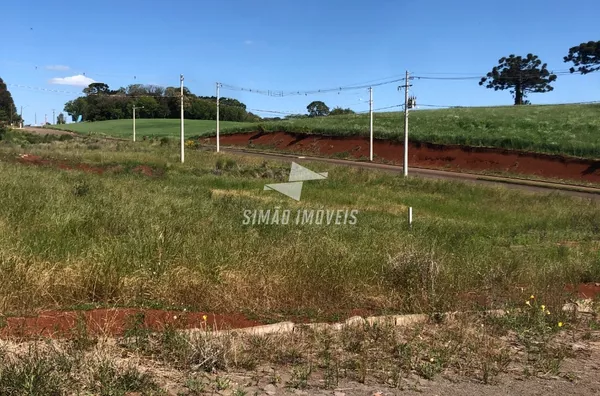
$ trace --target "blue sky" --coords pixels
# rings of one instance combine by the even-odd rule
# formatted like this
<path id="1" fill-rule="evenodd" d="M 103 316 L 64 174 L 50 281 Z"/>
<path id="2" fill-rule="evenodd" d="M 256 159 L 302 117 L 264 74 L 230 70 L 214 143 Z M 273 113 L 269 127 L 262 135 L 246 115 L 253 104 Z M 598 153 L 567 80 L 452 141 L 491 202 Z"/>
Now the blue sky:
<path id="1" fill-rule="evenodd" d="M 83 76 L 108 84 L 113 88 L 138 83 L 178 86 L 180 73 L 184 73 L 186 86 L 199 95 L 214 95 L 216 82 L 256 89 L 293 91 L 337 87 L 403 75 L 407 69 L 416 75 L 431 73 L 462 73 L 477 75 L 486 74 L 503 55 L 535 53 L 554 71 L 569 69 L 562 59 L 571 47 L 585 41 L 600 39 L 597 17 L 600 13 L 600 3 L 595 0 L 582 0 L 575 4 L 557 0 L 509 2 L 454 1 L 432 0 L 427 2 L 390 0 L 361 1 L 335 0 L 225 0 L 217 1 L 181 0 L 177 2 L 139 0 L 90 2 L 80 0 L 74 1 L 21 0 L 4 2 L 2 7 L 0 75 L 10 87 L 18 109 L 24 105 L 23 115 L 27 123 L 42 122 L 46 113 L 52 119 L 52 108 L 58 113 L 83 87 L 59 84 L 81 82 Z M 412 89 L 420 104 L 459 105 L 510 105 L 512 100 L 509 92 L 495 92 L 479 86 L 475 80 L 457 81 L 436 81 L 414 80 Z M 223 90 L 222 95 L 241 99 L 249 108 L 303 113 L 311 100 L 323 100 L 330 106 L 352 107 L 356 111 L 368 110 L 368 94 L 366 90 L 307 96 L 274 97 Z M 600 72 L 586 76 L 572 75 L 559 76 L 552 93 L 531 95 L 529 99 L 536 104 L 600 100 Z M 397 91 L 397 83 L 374 88 L 374 107 L 380 108 L 403 103 L 402 92 Z M 61 92 L 41 91 L 36 89 L 56 90 Z"/>

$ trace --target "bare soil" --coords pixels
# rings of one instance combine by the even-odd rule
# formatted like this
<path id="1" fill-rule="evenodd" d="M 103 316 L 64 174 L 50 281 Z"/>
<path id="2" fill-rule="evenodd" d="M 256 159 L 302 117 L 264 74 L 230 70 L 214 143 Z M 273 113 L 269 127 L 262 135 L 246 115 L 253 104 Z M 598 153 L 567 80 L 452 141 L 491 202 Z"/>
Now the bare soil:
<path id="1" fill-rule="evenodd" d="M 567 180 L 600 183 L 600 161 L 596 160 L 504 149 L 410 142 L 409 151 L 409 165 L 415 167 L 461 171 L 496 171 Z M 369 156 L 369 140 L 365 137 L 338 137 L 295 134 L 284 132 L 265 133 L 255 132 L 220 136 L 221 144 L 250 147 L 263 147 L 305 154 L 325 156 L 339 156 L 366 160 Z M 375 161 L 380 163 L 403 164 L 403 143 L 390 140 L 374 139 Z M 201 139 L 201 143 L 216 144 L 215 137 Z"/>
<path id="2" fill-rule="evenodd" d="M 600 283 L 583 283 L 575 286 L 573 285 L 568 285 L 566 288 L 567 291 L 576 293 L 577 297 L 581 299 L 590 299 L 594 300 L 600 298 Z"/>
<path id="3" fill-rule="evenodd" d="M 240 394 L 253 395 L 380 396 L 403 395 L 463 395 L 467 396 L 484 395 L 490 396 L 509 395 L 591 395 L 600 394 L 600 333 L 594 332 L 582 339 L 581 334 L 572 335 L 565 333 L 561 342 L 571 351 L 570 356 L 563 360 L 556 372 L 529 374 L 524 369 L 530 357 L 517 344 L 510 347 L 511 362 L 503 373 L 495 377 L 486 385 L 478 375 L 463 375 L 452 369 L 444 370 L 428 380 L 414 372 L 405 373 L 391 382 L 374 374 L 380 370 L 375 366 L 368 365 L 365 381 L 357 380 L 355 374 L 346 374 L 344 368 L 333 366 L 339 374 L 332 377 L 331 366 L 322 367 L 323 360 L 322 356 L 314 361 L 306 378 L 302 380 L 300 367 L 309 367 L 304 363 L 276 363 L 259 366 L 253 369 L 236 368 L 212 370 L 208 373 L 193 367 L 184 368 L 143 352 L 139 353 L 134 349 L 124 347 L 122 340 L 111 338 L 101 338 L 96 345 L 86 356 L 102 357 L 116 363 L 120 367 L 132 366 L 151 376 L 168 396 L 195 395 L 233 395 Z M 26 353 L 31 343 L 0 342 L 0 350 L 13 353 Z M 273 348 L 286 348 L 300 341 L 302 334 L 274 340 Z M 203 383 L 202 390 L 192 391 L 189 381 L 192 377 Z M 261 355 L 261 345 L 255 338 L 256 350 L 251 352 Z M 504 348 L 511 344 L 510 339 L 502 341 Z M 241 355 L 244 344 L 236 343 Z M 127 395 L 141 395 L 145 393 L 132 392 Z M 74 388 L 67 394 L 78 394 Z M 64 344 L 59 350 L 69 351 Z M 377 353 L 376 346 L 369 352 Z M 373 364 L 374 355 L 368 360 Z M 428 333 L 422 331 L 423 336 L 427 337 Z M 283 341 L 286 345 L 277 345 Z M 471 345 L 475 349 L 481 346 Z"/>
<path id="4" fill-rule="evenodd" d="M 215 329 L 230 329 L 245 328 L 275 322 L 292 321 L 296 323 L 311 323 L 316 318 L 300 314 L 274 314 L 268 317 L 255 317 L 251 319 L 242 314 L 217 314 L 205 312 L 191 312 L 170 310 L 148 309 L 114 308 L 102 308 L 100 309 L 60 311 L 56 310 L 47 310 L 31 316 L 9 316 L 2 321 L 2 315 L 0 311 L 0 338 L 15 337 L 27 339 L 38 337 L 45 337 L 68 338 L 73 335 L 78 324 L 85 323 L 87 331 L 93 334 L 109 336 L 120 336 L 131 325 L 131 321 L 138 315 L 142 315 L 144 325 L 153 330 L 158 331 L 162 330 L 167 326 L 180 329 L 200 328 L 206 326 Z M 594 300 L 600 298 L 600 283 L 583 283 L 576 285 L 566 285 L 565 291 L 571 294 L 573 300 L 589 299 Z M 344 312 L 331 312 L 325 315 L 324 322 L 334 322 L 356 316 L 364 317 L 377 315 L 380 313 L 366 309 L 355 309 Z M 466 292 L 456 296 L 467 304 L 477 306 L 488 307 L 493 305 L 489 295 L 477 292 Z"/>
<path id="5" fill-rule="evenodd" d="M 126 330 L 132 328 L 136 319 L 141 320 L 138 324 L 154 331 L 163 331 L 167 325 L 180 329 L 200 328 L 204 326 L 220 329 L 246 328 L 259 325 L 259 322 L 247 319 L 242 315 L 221 315 L 197 312 L 187 312 L 151 309 L 147 310 L 119 308 L 111 308 L 109 309 L 99 309 L 75 311 L 60 311 L 50 310 L 40 312 L 37 316 L 8 317 L 4 319 L 4 325 L 0 327 L 0 338 L 10 338 L 14 337 L 28 339 L 40 337 L 63 338 L 69 338 L 74 335 L 78 325 L 85 324 L 88 333 L 95 335 L 112 336 L 122 336 Z"/>

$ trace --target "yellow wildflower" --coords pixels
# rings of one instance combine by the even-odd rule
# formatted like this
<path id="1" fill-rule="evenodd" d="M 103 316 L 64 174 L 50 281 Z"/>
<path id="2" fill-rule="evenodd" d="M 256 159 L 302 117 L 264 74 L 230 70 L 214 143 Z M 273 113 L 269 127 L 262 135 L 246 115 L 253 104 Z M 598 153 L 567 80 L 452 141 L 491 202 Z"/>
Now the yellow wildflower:
<path id="1" fill-rule="evenodd" d="M 546 309 L 545 305 L 541 305 L 541 310 L 544 311 L 545 311 L 545 307 Z"/>
<path id="2" fill-rule="evenodd" d="M 526 301 L 525 304 L 529 306 L 531 306 L 530 302 L 528 301 Z"/>
<path id="3" fill-rule="evenodd" d="M 558 327 L 563 327 L 563 322 L 558 322 Z"/>
<path id="4" fill-rule="evenodd" d="M 531 294 L 530 299 L 535 299 L 535 297 L 536 296 L 532 295 Z"/>
<path id="5" fill-rule="evenodd" d="M 202 316 L 203 321 L 207 322 L 205 321 L 207 321 L 207 316 L 205 315 Z"/>

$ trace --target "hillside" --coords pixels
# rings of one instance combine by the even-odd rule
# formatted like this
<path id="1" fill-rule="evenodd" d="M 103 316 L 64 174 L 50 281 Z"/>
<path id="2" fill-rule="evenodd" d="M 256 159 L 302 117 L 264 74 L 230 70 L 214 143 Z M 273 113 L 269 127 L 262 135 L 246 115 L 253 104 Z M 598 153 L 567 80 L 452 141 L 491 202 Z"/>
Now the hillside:
<path id="1" fill-rule="evenodd" d="M 433 110 L 416 110 L 411 113 L 409 124 L 410 128 L 409 137 L 411 141 L 445 144 L 459 144 L 469 146 L 483 146 L 571 155 L 591 158 L 600 158 L 600 104 L 585 105 L 508 106 L 504 107 L 439 109 Z M 369 114 L 315 118 L 296 119 L 254 124 L 252 130 L 299 132 L 340 136 L 360 135 L 369 136 Z M 391 139 L 403 139 L 404 114 L 399 112 L 375 113 L 374 120 L 374 134 L 376 138 Z M 247 126 L 239 127 L 233 126 L 223 130 L 227 132 L 240 132 L 246 130 Z"/>
<path id="2" fill-rule="evenodd" d="M 444 144 L 459 144 L 469 146 L 485 146 L 593 158 L 600 158 L 600 104 L 581 105 L 558 105 L 463 108 L 412 111 L 410 115 L 410 140 L 414 141 Z M 221 122 L 221 130 L 224 134 L 241 132 L 260 131 L 272 132 L 277 131 L 296 132 L 337 136 L 367 136 L 369 132 L 369 114 L 298 119 L 253 123 Z M 375 137 L 383 139 L 403 139 L 403 113 L 397 112 L 375 113 L 374 124 Z M 65 129 L 85 133 L 92 132 L 121 137 L 131 137 L 131 120 L 101 122 L 66 125 Z M 179 120 L 173 119 L 137 120 L 137 136 L 179 136 Z M 186 125 L 186 137 L 213 135 L 216 131 L 214 121 L 187 120 Z"/>
<path id="3" fill-rule="evenodd" d="M 61 129 L 86 134 L 90 133 L 123 138 L 128 138 L 132 137 L 132 119 L 117 120 L 76 123 L 57 126 Z M 136 119 L 136 136 L 141 139 L 144 136 L 164 137 L 162 136 L 173 137 L 180 136 L 180 119 Z M 212 134 L 216 133 L 216 121 L 208 120 L 185 120 L 185 133 L 187 137 Z M 243 130 L 247 128 L 252 128 L 251 124 L 225 121 L 221 121 L 221 127 L 239 128 Z"/>

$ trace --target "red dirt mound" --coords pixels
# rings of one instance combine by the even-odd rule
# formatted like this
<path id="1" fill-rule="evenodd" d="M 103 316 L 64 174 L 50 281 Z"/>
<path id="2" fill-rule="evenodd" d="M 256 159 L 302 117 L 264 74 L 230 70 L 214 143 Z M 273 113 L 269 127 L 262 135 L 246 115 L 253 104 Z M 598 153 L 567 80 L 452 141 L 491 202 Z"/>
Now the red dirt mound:
<path id="1" fill-rule="evenodd" d="M 41 312 L 35 316 L 13 317 L 0 318 L 0 338 L 13 338 L 30 339 L 40 337 L 69 338 L 75 336 L 78 328 L 84 323 L 86 331 L 91 335 L 122 336 L 127 329 L 132 329 L 135 321 L 140 325 L 143 319 L 143 327 L 156 331 L 163 330 L 167 325 L 179 329 L 205 328 L 209 329 L 235 329 L 251 327 L 273 322 L 288 321 L 293 321 L 297 323 L 310 323 L 316 319 L 311 314 L 277 314 L 269 315 L 255 319 L 249 319 L 241 314 L 212 314 L 208 313 L 150 309 L 116 308 L 99 309 L 75 311 L 58 311 L 50 310 Z M 323 320 L 327 322 L 339 321 L 357 315 L 365 317 L 380 314 L 366 309 L 357 309 L 344 312 L 338 312 L 339 315 L 325 315 L 328 319 Z"/>
<path id="2" fill-rule="evenodd" d="M 0 328 L 0 338 L 13 337 L 29 338 L 36 337 L 71 337 L 78 324 L 85 322 L 87 330 L 90 334 L 99 335 L 122 335 L 128 328 L 132 328 L 135 317 L 143 318 L 144 326 L 155 331 L 163 330 L 167 324 L 179 329 L 200 328 L 204 326 L 218 329 L 241 328 L 259 325 L 261 323 L 247 319 L 241 315 L 218 315 L 177 311 L 126 309 L 98 309 L 86 311 L 43 311 L 39 315 L 30 317 L 9 317 L 5 319 L 4 326 Z"/>
<path id="3" fill-rule="evenodd" d="M 595 160 L 501 149 L 411 142 L 409 149 L 409 165 L 417 167 L 462 171 L 503 171 L 519 174 L 600 183 L 600 161 Z M 256 132 L 221 136 L 221 144 L 226 145 L 264 147 L 310 155 L 331 156 L 346 156 L 356 158 L 369 158 L 369 141 L 367 137 L 334 137 L 287 133 L 286 132 L 260 133 Z M 403 143 L 394 141 L 375 139 L 374 144 L 375 161 L 396 164 L 403 164 Z M 216 144 L 215 138 L 205 138 L 204 143 Z"/>
<path id="4" fill-rule="evenodd" d="M 151 167 L 142 165 L 139 165 L 132 170 L 132 172 L 137 173 L 139 173 L 150 177 L 153 176 L 153 171 Z"/>
<path id="5" fill-rule="evenodd" d="M 580 284 L 576 286 L 571 285 L 567 286 L 566 290 L 573 293 L 577 295 L 578 298 L 587 299 L 595 299 L 600 297 L 600 283 L 588 283 L 586 284 Z"/>
<path id="6" fill-rule="evenodd" d="M 65 170 L 80 170 L 84 172 L 89 173 L 103 174 L 105 170 L 100 167 L 96 167 L 86 164 L 82 163 L 76 164 L 70 164 L 63 161 L 59 161 L 48 159 L 44 159 L 38 156 L 29 154 L 23 154 L 19 156 L 17 161 L 24 164 L 54 167 Z"/>

